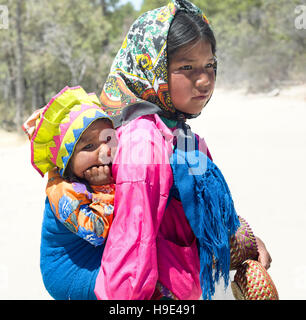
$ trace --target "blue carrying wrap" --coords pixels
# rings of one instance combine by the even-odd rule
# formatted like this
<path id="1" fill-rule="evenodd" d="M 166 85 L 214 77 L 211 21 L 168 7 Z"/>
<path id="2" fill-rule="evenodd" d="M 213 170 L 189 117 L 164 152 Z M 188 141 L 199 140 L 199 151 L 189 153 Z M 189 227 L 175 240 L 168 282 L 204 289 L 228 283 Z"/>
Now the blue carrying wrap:
<path id="1" fill-rule="evenodd" d="M 96 298 L 94 291 L 96 279 L 101 265 L 101 260 L 105 244 L 95 247 L 66 228 L 55 216 L 52 211 L 47 197 L 45 205 L 44 217 L 42 226 L 41 243 L 41 251 L 40 264 L 43 281 L 47 290 L 52 297 L 57 300 L 95 300 Z"/>
<path id="2" fill-rule="evenodd" d="M 183 123 L 183 128 L 180 129 L 180 134 L 177 140 L 177 144 L 170 160 L 173 173 L 174 181 L 171 194 L 181 200 L 186 216 L 193 231 L 198 241 L 200 261 L 200 282 L 202 290 L 203 299 L 210 299 L 215 291 L 215 282 L 219 281 L 220 276 L 222 276 L 227 287 L 229 280 L 230 252 L 230 236 L 234 234 L 239 226 L 239 220 L 235 210 L 230 191 L 226 182 L 221 172 L 213 162 L 203 153 L 199 151 L 197 139 L 187 127 Z"/>

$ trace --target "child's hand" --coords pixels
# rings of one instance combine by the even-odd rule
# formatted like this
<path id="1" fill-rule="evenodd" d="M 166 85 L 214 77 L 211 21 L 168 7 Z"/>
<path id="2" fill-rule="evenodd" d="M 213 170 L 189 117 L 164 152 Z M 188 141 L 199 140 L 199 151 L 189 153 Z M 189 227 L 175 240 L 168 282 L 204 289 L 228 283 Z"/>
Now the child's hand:
<path id="1" fill-rule="evenodd" d="M 103 165 L 99 166 L 95 166 L 89 169 L 88 169 L 84 172 L 84 176 L 88 183 L 92 185 L 101 185 L 113 183 L 113 179 L 111 175 L 111 169 L 109 165 Z"/>
<path id="2" fill-rule="evenodd" d="M 257 247 L 259 255 L 258 256 L 258 261 L 262 264 L 265 269 L 269 269 L 272 261 L 272 259 L 264 244 L 260 238 L 256 237 Z"/>

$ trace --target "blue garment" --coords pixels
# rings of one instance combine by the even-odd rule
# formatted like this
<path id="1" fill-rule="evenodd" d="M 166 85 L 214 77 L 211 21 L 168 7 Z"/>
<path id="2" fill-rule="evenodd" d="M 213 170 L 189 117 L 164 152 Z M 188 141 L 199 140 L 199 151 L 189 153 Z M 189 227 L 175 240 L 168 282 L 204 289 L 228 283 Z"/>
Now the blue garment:
<path id="1" fill-rule="evenodd" d="M 197 239 L 200 259 L 200 282 L 202 290 L 203 299 L 210 299 L 215 290 L 215 282 L 219 281 L 220 276 L 224 277 L 225 284 L 228 285 L 229 278 L 230 256 L 230 236 L 234 235 L 240 224 L 228 186 L 221 172 L 213 162 L 203 153 L 199 151 L 197 139 L 195 137 L 185 124 L 180 123 L 181 127 L 180 133 L 177 137 L 177 144 L 170 160 L 174 181 L 171 191 L 171 196 L 181 200 L 186 216 L 193 231 Z"/>
<path id="2" fill-rule="evenodd" d="M 44 218 L 42 222 L 40 267 L 44 284 L 47 290 L 52 297 L 57 300 L 97 300 L 94 292 L 95 284 L 101 263 L 102 256 L 105 244 L 95 247 L 70 231 L 54 216 L 47 197 L 45 204 Z"/>
<path id="3" fill-rule="evenodd" d="M 204 154 L 198 150 L 197 141 L 194 136 L 186 135 L 185 140 L 192 138 L 195 142 L 195 146 L 188 151 L 188 143 L 183 142 L 187 148 L 180 148 L 179 142 L 170 160 L 174 179 L 174 184 L 171 191 L 172 195 L 181 200 L 186 216 L 199 244 L 200 260 L 200 281 L 204 298 L 211 298 L 214 292 L 214 285 L 221 274 L 227 284 L 229 276 L 230 250 L 229 244 L 230 236 L 234 234 L 240 224 L 234 206 L 229 189 L 222 174 L 215 164 Z M 45 287 L 53 298 L 58 299 L 89 300 L 96 299 L 94 292 L 96 278 L 98 274 L 105 244 L 95 247 L 90 244 L 70 231 L 54 216 L 47 198 L 42 229 L 41 252 L 41 270 Z M 213 262 L 216 267 L 213 271 Z M 189 172 L 194 174 L 185 174 Z"/>

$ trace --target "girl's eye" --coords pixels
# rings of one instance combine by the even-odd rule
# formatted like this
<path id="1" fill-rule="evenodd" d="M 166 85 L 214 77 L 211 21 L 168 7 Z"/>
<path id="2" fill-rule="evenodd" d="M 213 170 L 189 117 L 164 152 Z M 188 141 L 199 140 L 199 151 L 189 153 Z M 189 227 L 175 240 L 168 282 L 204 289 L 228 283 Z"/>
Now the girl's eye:
<path id="1" fill-rule="evenodd" d="M 217 65 L 217 59 L 215 58 L 213 63 L 210 63 L 205 66 L 205 68 L 212 68 L 216 69 Z"/>
<path id="2" fill-rule="evenodd" d="M 192 70 L 192 66 L 190 65 L 186 65 L 179 68 L 181 70 Z"/>
<path id="3" fill-rule="evenodd" d="M 205 68 L 216 68 L 217 64 L 217 62 L 213 62 L 215 63 L 210 63 L 205 66 Z"/>
<path id="4" fill-rule="evenodd" d="M 87 150 L 88 150 L 92 149 L 94 145 L 92 144 L 88 144 L 81 149 L 86 151 Z"/>
<path id="5" fill-rule="evenodd" d="M 107 136 L 106 140 L 108 143 L 111 139 L 111 136 Z"/>

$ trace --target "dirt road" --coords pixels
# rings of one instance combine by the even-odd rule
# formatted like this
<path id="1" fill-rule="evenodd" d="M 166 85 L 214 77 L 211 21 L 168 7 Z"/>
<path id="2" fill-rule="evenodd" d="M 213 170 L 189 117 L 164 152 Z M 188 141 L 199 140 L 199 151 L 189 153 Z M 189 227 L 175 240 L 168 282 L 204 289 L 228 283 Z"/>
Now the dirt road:
<path id="1" fill-rule="evenodd" d="M 278 96 L 256 95 L 245 95 L 241 92 L 217 89 L 211 101 L 203 112 L 201 117 L 190 122 L 193 130 L 205 138 L 215 162 L 222 171 L 228 182 L 235 202 L 237 212 L 247 220 L 256 234 L 264 240 L 273 260 L 272 265 L 269 271 L 277 287 L 281 299 L 306 299 L 306 258 L 304 252 L 306 221 L 306 198 L 305 194 L 306 168 L 306 86 L 301 86 L 281 91 Z M 44 198 L 44 188 L 46 181 L 39 176 L 30 164 L 29 144 L 24 139 L 16 139 L 16 135 L 0 132 L 0 162 L 2 170 L 0 188 L 0 213 L 1 217 L 0 230 L 0 299 L 51 299 L 45 290 L 41 278 L 39 267 L 39 257 L 40 235 Z M 224 294 L 220 286 L 215 299 L 232 299 L 231 291 Z"/>

